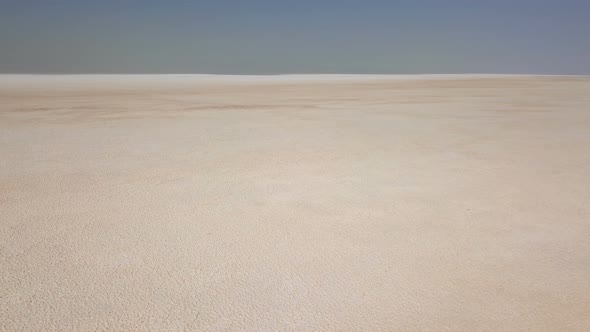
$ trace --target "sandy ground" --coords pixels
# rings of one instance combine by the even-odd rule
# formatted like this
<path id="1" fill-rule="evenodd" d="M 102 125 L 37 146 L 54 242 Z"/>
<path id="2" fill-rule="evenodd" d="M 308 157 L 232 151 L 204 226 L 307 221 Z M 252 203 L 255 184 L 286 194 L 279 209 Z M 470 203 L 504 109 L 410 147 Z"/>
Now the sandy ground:
<path id="1" fill-rule="evenodd" d="M 186 75 L 154 76 L 18 76 L 0 75 L 0 330 L 93 331 L 97 330 L 296 331 L 470 331 L 590 331 L 590 77 L 478 76 L 271 76 L 267 77 Z"/>

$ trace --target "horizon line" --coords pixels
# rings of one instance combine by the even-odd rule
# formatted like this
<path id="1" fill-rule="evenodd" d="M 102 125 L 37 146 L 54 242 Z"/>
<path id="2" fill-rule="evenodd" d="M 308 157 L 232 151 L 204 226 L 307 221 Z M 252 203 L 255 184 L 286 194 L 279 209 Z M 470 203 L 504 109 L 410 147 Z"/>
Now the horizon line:
<path id="1" fill-rule="evenodd" d="M 215 73 L 20 73 L 0 72 L 1 76 L 265 76 L 353 76 L 521 76 L 566 77 L 590 77 L 590 74 L 546 74 L 524 73 L 488 73 L 484 72 L 478 73 L 414 73 L 410 74 L 376 73 L 274 73 L 250 74 L 228 73 L 221 74 Z"/>

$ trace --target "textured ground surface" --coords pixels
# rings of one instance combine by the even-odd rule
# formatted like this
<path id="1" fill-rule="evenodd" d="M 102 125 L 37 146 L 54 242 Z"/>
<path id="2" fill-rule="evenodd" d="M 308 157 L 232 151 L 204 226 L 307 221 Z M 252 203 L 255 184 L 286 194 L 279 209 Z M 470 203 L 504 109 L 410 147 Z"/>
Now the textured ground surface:
<path id="1" fill-rule="evenodd" d="M 590 77 L 425 76 L 412 79 L 340 76 L 230 77 L 188 76 L 0 76 L 0 330 L 88 330 L 311 331 L 471 330 L 488 331 L 590 331 Z"/>

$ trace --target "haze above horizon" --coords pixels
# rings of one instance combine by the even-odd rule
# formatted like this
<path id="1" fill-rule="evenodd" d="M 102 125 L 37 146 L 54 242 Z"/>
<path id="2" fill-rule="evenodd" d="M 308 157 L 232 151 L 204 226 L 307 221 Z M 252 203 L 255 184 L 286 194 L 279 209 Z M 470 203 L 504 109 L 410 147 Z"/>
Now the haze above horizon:
<path id="1" fill-rule="evenodd" d="M 229 1 L 193 1 L 179 0 L 165 1 L 107 0 L 97 3 L 63 0 L 42 2 L 7 0 L 0 8 L 0 73 L 137 73 L 270 74 L 329 74 L 333 73 L 360 74 L 419 74 L 490 73 L 515 74 L 590 74 L 590 2 L 574 0 L 537 0 L 478 2 L 464 0 L 440 1 L 319 1 L 305 0 L 294 2 L 259 0 L 245 2 Z"/>

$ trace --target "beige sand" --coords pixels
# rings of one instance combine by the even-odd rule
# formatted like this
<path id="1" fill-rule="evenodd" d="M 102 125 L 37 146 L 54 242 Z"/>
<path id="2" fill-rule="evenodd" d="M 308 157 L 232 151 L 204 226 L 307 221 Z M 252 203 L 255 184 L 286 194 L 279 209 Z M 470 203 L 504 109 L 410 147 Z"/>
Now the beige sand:
<path id="1" fill-rule="evenodd" d="M 274 77 L 156 76 L 4 76 L 0 78 L 0 330 L 75 330 L 318 331 L 467 330 L 488 331 L 590 331 L 590 77 L 461 76 L 278 76 Z"/>

